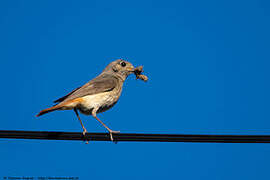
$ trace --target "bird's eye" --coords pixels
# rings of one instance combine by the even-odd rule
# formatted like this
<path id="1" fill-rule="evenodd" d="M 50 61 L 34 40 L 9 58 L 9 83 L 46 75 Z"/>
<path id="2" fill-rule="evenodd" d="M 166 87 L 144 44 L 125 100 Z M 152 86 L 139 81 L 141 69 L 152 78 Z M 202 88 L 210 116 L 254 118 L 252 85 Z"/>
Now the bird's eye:
<path id="1" fill-rule="evenodd" d="M 120 63 L 122 67 L 125 67 L 126 65 L 127 64 L 123 61 Z"/>

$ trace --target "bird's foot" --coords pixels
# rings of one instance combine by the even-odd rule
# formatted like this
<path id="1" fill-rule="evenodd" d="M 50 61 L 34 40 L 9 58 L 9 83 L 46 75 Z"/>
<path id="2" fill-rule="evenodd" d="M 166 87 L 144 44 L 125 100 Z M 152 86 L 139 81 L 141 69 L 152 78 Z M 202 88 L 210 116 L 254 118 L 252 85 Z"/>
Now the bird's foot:
<path id="1" fill-rule="evenodd" d="M 112 142 L 117 143 L 117 141 L 114 141 L 113 136 L 113 134 L 117 134 L 121 132 L 119 131 L 117 131 L 109 130 L 110 138 Z"/>
<path id="2" fill-rule="evenodd" d="M 83 133 L 82 133 L 85 138 L 86 138 L 86 134 L 87 132 L 86 128 L 83 128 Z M 88 144 L 89 143 L 88 140 L 85 140 L 85 143 Z"/>
<path id="3" fill-rule="evenodd" d="M 83 136 L 85 136 L 87 132 L 86 128 L 83 128 Z"/>

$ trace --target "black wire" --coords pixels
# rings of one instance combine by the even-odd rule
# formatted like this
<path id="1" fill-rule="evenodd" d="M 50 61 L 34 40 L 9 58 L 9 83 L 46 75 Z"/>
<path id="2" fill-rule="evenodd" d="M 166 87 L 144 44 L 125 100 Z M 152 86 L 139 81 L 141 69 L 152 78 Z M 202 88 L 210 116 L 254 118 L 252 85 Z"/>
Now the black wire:
<path id="1" fill-rule="evenodd" d="M 114 134 L 113 137 L 116 142 L 125 141 L 151 142 L 195 142 L 216 143 L 270 143 L 270 135 L 203 135 L 181 134 L 159 134 L 125 133 L 121 133 L 117 134 Z M 38 131 L 20 131 L 0 130 L 0 138 L 17 139 L 30 139 L 53 140 L 78 140 L 83 141 L 87 140 L 92 141 L 111 141 L 108 133 L 87 133 L 86 136 L 83 136 L 82 133 L 72 132 L 60 132 Z"/>

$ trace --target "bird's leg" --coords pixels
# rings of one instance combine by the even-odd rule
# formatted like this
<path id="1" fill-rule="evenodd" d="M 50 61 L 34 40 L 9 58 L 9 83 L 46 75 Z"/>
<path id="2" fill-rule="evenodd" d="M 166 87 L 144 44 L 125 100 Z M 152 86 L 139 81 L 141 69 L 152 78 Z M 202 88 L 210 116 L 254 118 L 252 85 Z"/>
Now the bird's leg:
<path id="1" fill-rule="evenodd" d="M 83 129 L 83 134 L 84 136 L 87 131 L 82 122 L 79 116 L 78 112 L 76 108 L 74 108 L 74 110 L 79 121 Z"/>
<path id="2" fill-rule="evenodd" d="M 112 130 L 101 121 L 96 115 L 97 114 L 92 112 L 93 117 L 96 119 L 108 130 L 110 134 L 110 138 L 112 142 L 114 142 L 113 135 L 111 134 L 116 133 L 120 133 L 120 131 L 114 131 Z"/>
<path id="3" fill-rule="evenodd" d="M 77 116 L 79 121 L 80 121 L 80 123 L 83 129 L 83 135 L 85 138 L 85 134 L 87 133 L 87 131 L 82 122 L 78 113 L 77 109 L 75 108 L 74 107 L 74 111 L 76 115 Z M 86 144 L 88 144 L 88 141 L 86 141 Z"/>

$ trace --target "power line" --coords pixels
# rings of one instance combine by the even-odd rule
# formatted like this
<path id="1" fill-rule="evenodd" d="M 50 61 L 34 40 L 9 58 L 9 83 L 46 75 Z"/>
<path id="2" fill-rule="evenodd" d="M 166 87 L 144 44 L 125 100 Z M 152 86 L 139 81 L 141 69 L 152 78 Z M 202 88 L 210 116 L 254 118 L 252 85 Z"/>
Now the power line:
<path id="1" fill-rule="evenodd" d="M 270 135 L 202 135 L 196 134 L 198 135 L 190 134 L 154 134 L 132 133 L 120 133 L 113 135 L 115 141 L 119 142 L 121 141 L 154 142 L 188 142 L 221 143 L 270 143 Z M 108 133 L 87 133 L 86 136 L 83 136 L 82 133 L 74 132 L 63 132 L 41 131 L 18 131 L 4 130 L 0 130 L 0 138 L 17 139 L 30 139 L 53 140 L 76 140 L 83 141 L 87 140 L 92 141 L 110 141 L 110 137 Z"/>

